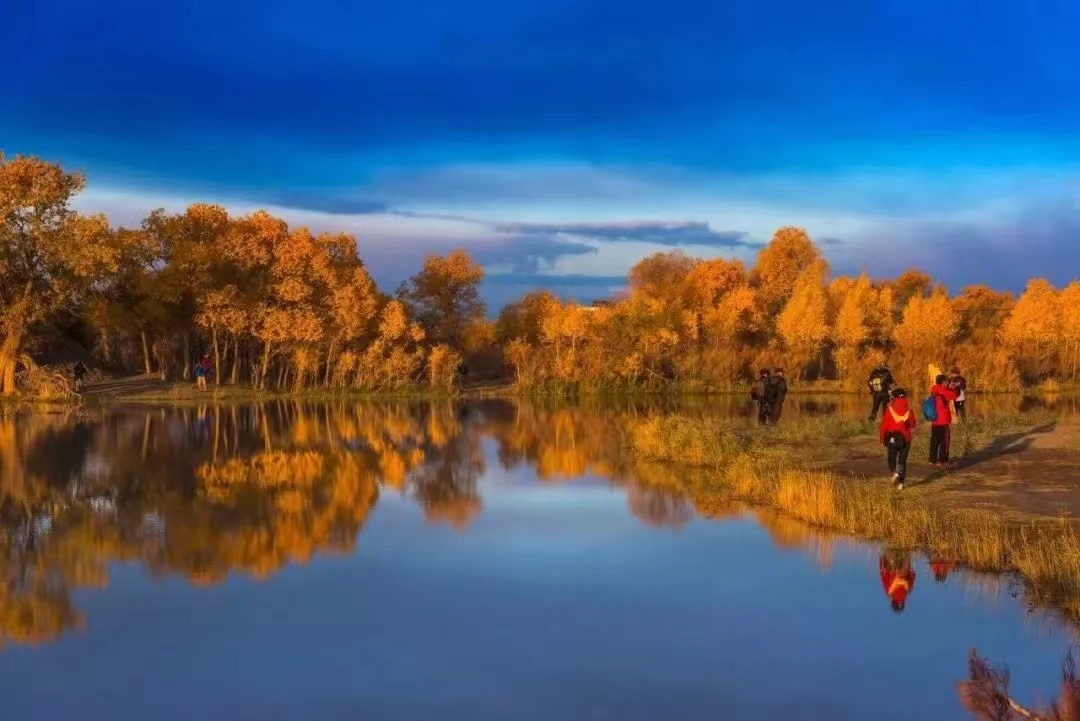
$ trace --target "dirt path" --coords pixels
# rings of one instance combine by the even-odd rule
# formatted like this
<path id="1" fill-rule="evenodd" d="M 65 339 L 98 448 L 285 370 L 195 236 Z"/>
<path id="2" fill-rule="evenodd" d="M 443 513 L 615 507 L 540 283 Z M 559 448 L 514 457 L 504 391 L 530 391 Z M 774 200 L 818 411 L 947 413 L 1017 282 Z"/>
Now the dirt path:
<path id="1" fill-rule="evenodd" d="M 920 495 L 923 500 L 947 507 L 989 510 L 1011 519 L 1025 520 L 1055 518 L 1067 516 L 1080 520 L 1080 418 L 1066 418 L 998 437 L 985 447 L 971 454 L 954 459 L 956 469 L 946 472 L 933 468 L 924 457 L 915 457 L 916 448 L 909 462 L 907 489 L 903 492 Z M 829 470 L 863 480 L 888 478 L 884 452 L 873 437 L 867 436 L 852 441 L 846 449 L 843 459 L 829 464 Z"/>
<path id="2" fill-rule="evenodd" d="M 130 396 L 142 393 L 166 390 L 171 387 L 169 383 L 161 380 L 156 376 L 138 375 L 122 378 L 110 379 L 105 381 L 86 384 L 80 392 L 83 397 L 97 398 L 118 397 Z"/>

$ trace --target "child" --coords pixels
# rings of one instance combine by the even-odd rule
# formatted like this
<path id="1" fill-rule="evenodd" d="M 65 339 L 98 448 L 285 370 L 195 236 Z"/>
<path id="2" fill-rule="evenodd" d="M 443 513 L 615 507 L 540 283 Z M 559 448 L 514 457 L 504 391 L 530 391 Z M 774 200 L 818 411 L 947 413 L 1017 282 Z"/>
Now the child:
<path id="1" fill-rule="evenodd" d="M 930 454 L 930 463 L 936 466 L 949 467 L 949 448 L 951 440 L 951 431 L 952 417 L 950 404 L 957 400 L 957 393 L 947 386 L 948 377 L 942 373 L 935 377 L 935 382 L 930 391 L 930 396 L 935 399 L 936 417 L 931 423 Z"/>
<path id="2" fill-rule="evenodd" d="M 966 397 L 967 381 L 961 373 L 959 367 L 953 367 L 948 382 L 948 386 L 958 395 L 953 404 L 957 416 L 960 421 L 966 420 Z"/>
<path id="3" fill-rule="evenodd" d="M 207 379 L 211 372 L 212 368 L 211 362 L 208 355 L 204 354 L 195 367 L 195 374 L 198 390 L 203 391 L 207 390 Z"/>
<path id="4" fill-rule="evenodd" d="M 887 459 L 889 470 L 892 474 L 892 479 L 897 490 L 903 490 L 906 473 L 906 467 L 912 439 L 912 432 L 917 424 L 915 413 L 910 409 L 905 390 L 900 387 L 892 391 L 890 401 L 883 414 L 879 431 L 879 440 L 887 449 Z"/>

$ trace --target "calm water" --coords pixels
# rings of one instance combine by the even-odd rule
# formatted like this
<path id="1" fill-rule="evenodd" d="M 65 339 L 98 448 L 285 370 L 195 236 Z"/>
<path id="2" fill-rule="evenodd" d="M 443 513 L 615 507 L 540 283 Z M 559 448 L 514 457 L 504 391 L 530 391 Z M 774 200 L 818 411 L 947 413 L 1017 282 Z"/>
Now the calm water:
<path id="1" fill-rule="evenodd" d="M 0 419 L 0 691 L 5 719 L 470 719 L 963 719 L 954 684 L 964 678 L 969 648 L 1010 666 L 1015 694 L 1027 701 L 1052 697 L 1074 634 L 1045 613 L 1027 610 L 1006 581 L 955 570 L 936 583 L 925 558 L 911 558 L 917 578 L 902 615 L 892 612 L 878 575 L 878 547 L 817 536 L 798 524 L 711 498 L 683 496 L 680 470 L 639 466 L 622 450 L 621 427 L 644 408 L 543 407 L 490 402 L 464 405 L 267 405 L 259 407 L 123 408 L 88 416 L 26 415 Z M 818 399 L 812 408 L 791 403 L 791 413 L 865 413 L 865 408 Z M 730 408 L 700 403 L 689 412 L 743 413 L 734 400 Z"/>

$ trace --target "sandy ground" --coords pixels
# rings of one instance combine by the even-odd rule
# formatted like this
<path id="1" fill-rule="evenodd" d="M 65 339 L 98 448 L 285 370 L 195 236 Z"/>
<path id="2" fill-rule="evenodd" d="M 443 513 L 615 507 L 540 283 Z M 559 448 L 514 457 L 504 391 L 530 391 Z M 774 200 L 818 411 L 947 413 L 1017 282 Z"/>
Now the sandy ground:
<path id="1" fill-rule="evenodd" d="M 997 437 L 987 446 L 968 455 L 953 458 L 956 469 L 944 472 L 931 466 L 925 458 L 912 456 L 909 460 L 907 488 L 902 492 L 920 495 L 925 500 L 948 507 L 991 510 L 1011 519 L 1025 520 L 1067 517 L 1080 521 L 1080 418 L 1068 417 Z M 859 480 L 889 482 L 884 450 L 870 437 L 851 441 L 841 459 L 830 463 L 830 470 Z"/>

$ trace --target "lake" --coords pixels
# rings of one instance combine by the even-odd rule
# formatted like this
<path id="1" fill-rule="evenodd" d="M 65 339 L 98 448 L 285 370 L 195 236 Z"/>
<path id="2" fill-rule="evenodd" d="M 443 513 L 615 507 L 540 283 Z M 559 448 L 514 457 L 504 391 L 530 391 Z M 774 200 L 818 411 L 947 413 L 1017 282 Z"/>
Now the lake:
<path id="1" fill-rule="evenodd" d="M 1010 667 L 1014 694 L 1025 701 L 1055 697 L 1062 662 L 1076 635 L 1048 612 L 1027 609 L 1013 582 L 909 556 L 916 578 L 901 614 L 892 609 L 879 576 L 879 560 L 903 557 L 893 549 L 822 535 L 774 514 L 681 493 L 679 468 L 638 465 L 626 452 L 621 424 L 629 417 L 672 409 L 671 403 L 564 404 L 511 402 L 306 404 L 281 401 L 255 406 L 117 407 L 64 414 L 20 414 L 0 418 L 0 689 L 5 719 L 35 719 L 305 719 L 552 719 L 965 719 L 954 685 L 966 677 L 969 649 Z M 793 398 L 788 413 L 865 414 L 861 399 Z M 742 398 L 688 402 L 680 411 L 750 416 Z M 980 404 L 991 409 L 1019 404 L 1007 397 Z"/>

